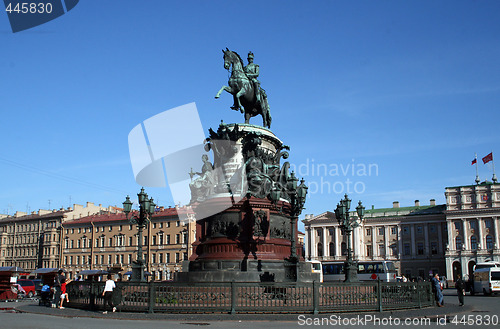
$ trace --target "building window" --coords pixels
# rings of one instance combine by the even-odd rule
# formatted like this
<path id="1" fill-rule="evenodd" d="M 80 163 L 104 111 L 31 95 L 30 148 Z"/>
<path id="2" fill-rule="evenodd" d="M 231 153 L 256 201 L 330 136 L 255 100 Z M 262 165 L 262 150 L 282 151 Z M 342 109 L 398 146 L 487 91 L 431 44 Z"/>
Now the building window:
<path id="1" fill-rule="evenodd" d="M 366 231 L 366 235 L 369 236 L 371 235 L 371 228 L 367 228 Z"/>
<path id="2" fill-rule="evenodd" d="M 394 244 L 393 243 L 390 247 L 391 252 L 391 256 L 396 256 L 397 254 L 397 246 Z"/>
<path id="3" fill-rule="evenodd" d="M 396 235 L 397 233 L 397 227 L 396 226 L 392 226 L 391 229 L 391 233 L 392 235 Z"/>
<path id="4" fill-rule="evenodd" d="M 322 243 L 318 243 L 317 246 L 317 253 L 318 257 L 322 257 L 323 255 L 323 247 Z"/>
<path id="5" fill-rule="evenodd" d="M 408 226 L 403 226 L 403 233 L 404 235 L 408 235 L 409 234 L 409 230 Z"/>
<path id="6" fill-rule="evenodd" d="M 133 226 L 132 228 L 133 225 L 129 225 L 129 230 L 132 230 Z"/>
<path id="7" fill-rule="evenodd" d="M 163 233 L 160 233 L 158 236 L 158 243 L 159 245 L 163 245 Z"/>
<path id="8" fill-rule="evenodd" d="M 367 257 L 371 257 L 372 255 L 372 247 L 371 245 L 367 245 L 366 248 L 366 255 Z"/>
<path id="9" fill-rule="evenodd" d="M 379 236 L 383 236 L 384 234 L 384 228 L 379 228 L 378 230 L 378 234 Z"/>
<path id="10" fill-rule="evenodd" d="M 329 231 L 329 235 L 332 236 L 334 235 L 334 229 L 333 228 L 329 228 L 328 231 Z"/>
<path id="11" fill-rule="evenodd" d="M 470 223 L 470 228 L 474 230 L 477 230 L 477 222 L 473 220 L 473 221 L 468 222 Z"/>
<path id="12" fill-rule="evenodd" d="M 461 226 L 459 221 L 455 221 L 454 224 L 456 230 L 460 230 L 460 228 Z"/>
<path id="13" fill-rule="evenodd" d="M 180 225 L 180 221 L 176 221 L 176 226 L 179 227 Z"/>
<path id="14" fill-rule="evenodd" d="M 462 239 L 459 235 L 457 238 L 456 236 L 456 250 L 461 250 L 462 248 Z"/>
<path id="15" fill-rule="evenodd" d="M 170 244 L 170 236 L 168 233 L 166 236 L 166 243 L 167 245 Z"/>
<path id="16" fill-rule="evenodd" d="M 159 226 L 160 229 L 163 228 L 163 222 L 161 222 L 160 221 Z"/>
<path id="17" fill-rule="evenodd" d="M 78 228 L 78 232 L 80 235 L 81 231 L 81 228 Z"/>
<path id="18" fill-rule="evenodd" d="M 128 264 L 131 264 L 132 262 L 132 254 L 128 254 Z"/>
<path id="19" fill-rule="evenodd" d="M 166 261 L 165 261 L 167 264 L 170 263 L 170 253 L 166 253 Z"/>
<path id="20" fill-rule="evenodd" d="M 484 219 L 485 227 L 489 229 L 491 228 L 491 221 L 490 219 L 486 219 L 485 221 Z"/>
<path id="21" fill-rule="evenodd" d="M 95 264 L 98 264 L 99 256 L 97 255 L 95 255 Z"/>
<path id="22" fill-rule="evenodd" d="M 111 247 L 112 247 L 112 244 L 113 238 L 109 238 L 109 240 L 108 238 L 109 242 L 108 246 Z"/>
<path id="23" fill-rule="evenodd" d="M 122 225 L 119 225 L 119 231 L 122 231 Z"/>
<path id="24" fill-rule="evenodd" d="M 176 242 L 174 243 L 178 244 L 182 243 L 180 241 L 180 234 L 176 234 Z"/>
<path id="25" fill-rule="evenodd" d="M 175 253 L 175 262 L 178 263 L 180 262 L 180 253 Z"/>
<path id="26" fill-rule="evenodd" d="M 163 262 L 163 253 L 159 253 L 158 256 L 158 261 L 161 265 Z"/>
<path id="27" fill-rule="evenodd" d="M 423 255 L 424 253 L 424 244 L 422 243 L 418 243 L 417 246 L 417 254 L 419 255 Z"/>
<path id="28" fill-rule="evenodd" d="M 169 222 L 165 223 L 167 224 L 167 228 L 169 228 L 171 223 Z"/>
<path id="29" fill-rule="evenodd" d="M 108 265 L 111 265 L 112 263 L 112 255 L 108 255 Z"/>
<path id="30" fill-rule="evenodd" d="M 417 226 L 417 234 L 422 234 L 423 231 L 422 226 L 418 225 L 420 226 Z"/>
<path id="31" fill-rule="evenodd" d="M 347 254 L 347 247 L 345 242 L 342 242 L 341 245 L 341 252 L 342 256 L 346 256 Z"/>
<path id="32" fill-rule="evenodd" d="M 407 243 L 405 244 L 404 245 L 404 254 L 405 256 L 409 256 L 411 253 L 410 245 Z"/>
<path id="33" fill-rule="evenodd" d="M 435 255 L 436 254 L 438 253 L 437 243 L 435 242 L 431 242 L 431 254 Z"/>
<path id="34" fill-rule="evenodd" d="M 156 255 L 154 252 L 152 255 L 152 263 L 155 264 L 156 264 Z"/>
<path id="35" fill-rule="evenodd" d="M 109 226 L 109 232 L 113 231 L 112 230 L 112 226 Z"/>
<path id="36" fill-rule="evenodd" d="M 385 246 L 383 244 L 379 244 L 378 249 L 379 249 L 378 251 L 378 255 L 382 257 L 386 256 L 385 255 Z"/>
<path id="37" fill-rule="evenodd" d="M 156 223 L 153 223 L 153 229 L 156 229 Z"/>
<path id="38" fill-rule="evenodd" d="M 100 264 L 104 264 L 104 255 L 101 255 L 100 258 L 101 261 Z"/>
<path id="39" fill-rule="evenodd" d="M 332 242 L 330 242 L 329 247 L 329 255 L 331 256 L 335 256 L 335 244 Z"/>
<path id="40" fill-rule="evenodd" d="M 156 237 L 154 234 L 152 237 L 152 245 L 156 245 Z"/>
<path id="41" fill-rule="evenodd" d="M 131 235 L 129 238 L 129 246 L 133 246 L 133 238 Z"/>
<path id="42" fill-rule="evenodd" d="M 477 242 L 477 238 L 475 236 L 471 236 L 470 241 L 472 251 L 473 250 L 477 250 L 478 247 Z"/>
<path id="43" fill-rule="evenodd" d="M 486 248 L 489 250 L 493 249 L 493 239 L 491 235 L 487 235 L 486 238 Z"/>

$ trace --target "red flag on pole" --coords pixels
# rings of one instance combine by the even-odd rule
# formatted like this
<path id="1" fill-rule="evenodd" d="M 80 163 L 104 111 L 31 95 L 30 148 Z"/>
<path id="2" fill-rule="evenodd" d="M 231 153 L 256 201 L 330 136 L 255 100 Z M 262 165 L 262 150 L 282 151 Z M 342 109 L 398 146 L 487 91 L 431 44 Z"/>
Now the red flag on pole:
<path id="1" fill-rule="evenodd" d="M 476 159 L 472 160 L 471 166 L 472 165 L 473 165 L 477 163 L 477 159 Z"/>
<path id="2" fill-rule="evenodd" d="M 492 152 L 486 156 L 482 158 L 483 163 L 485 164 L 493 160 L 493 157 Z"/>

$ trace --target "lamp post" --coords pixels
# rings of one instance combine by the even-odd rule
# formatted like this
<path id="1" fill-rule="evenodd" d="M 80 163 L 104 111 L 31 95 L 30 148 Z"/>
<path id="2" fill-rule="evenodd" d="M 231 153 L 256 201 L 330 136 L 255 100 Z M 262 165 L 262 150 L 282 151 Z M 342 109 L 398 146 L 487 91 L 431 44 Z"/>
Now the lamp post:
<path id="1" fill-rule="evenodd" d="M 142 282 L 146 281 L 144 268 L 145 262 L 143 258 L 142 245 L 142 236 L 143 230 L 149 221 L 155 210 L 155 205 L 152 198 L 148 200 L 148 195 L 144 191 L 142 187 L 140 193 L 138 193 L 139 211 L 139 216 L 133 215 L 129 218 L 128 216 L 131 211 L 132 203 L 128 195 L 123 203 L 124 212 L 130 223 L 138 225 L 138 237 L 137 260 L 132 263 L 132 276 L 131 281 L 137 281 Z"/>
<path id="2" fill-rule="evenodd" d="M 346 193 L 344 199 L 341 199 L 335 210 L 335 215 L 340 227 L 345 233 L 347 241 L 347 256 L 346 261 L 344 266 L 345 270 L 345 282 L 359 282 L 357 275 L 357 265 L 353 258 L 351 239 L 353 229 L 359 226 L 359 221 L 361 221 L 364 216 L 364 212 L 365 208 L 359 200 L 356 210 L 358 218 L 351 218 L 349 215 L 349 210 L 351 205 L 351 201 L 348 197 Z"/>
<path id="3" fill-rule="evenodd" d="M 293 281 L 297 281 L 297 273 L 298 269 L 297 265 L 299 260 L 296 250 L 296 224 L 299 216 L 304 208 L 308 188 L 304 183 L 306 182 L 302 178 L 298 187 L 297 184 L 298 180 L 293 171 L 286 181 L 286 186 L 282 189 L 275 185 L 270 194 L 271 200 L 276 204 L 280 199 L 282 192 L 285 193 L 290 201 L 290 209 L 291 239 L 290 237 L 291 244 L 290 257 L 286 260 L 285 265 L 288 270 L 287 277 Z"/>

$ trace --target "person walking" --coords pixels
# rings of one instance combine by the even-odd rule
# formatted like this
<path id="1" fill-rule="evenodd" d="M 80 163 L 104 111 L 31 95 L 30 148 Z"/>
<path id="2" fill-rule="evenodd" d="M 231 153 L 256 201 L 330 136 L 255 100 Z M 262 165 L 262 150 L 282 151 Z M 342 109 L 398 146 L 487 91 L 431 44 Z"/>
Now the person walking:
<path id="1" fill-rule="evenodd" d="M 63 274 L 64 271 L 60 268 L 54 279 L 54 284 L 53 286 L 54 290 L 54 294 L 52 303 L 52 307 L 55 309 L 60 302 L 61 290 L 61 285 L 66 279 L 64 275 Z"/>
<path id="2" fill-rule="evenodd" d="M 438 273 L 435 273 L 434 277 L 431 279 L 432 287 L 433 291 L 435 295 L 435 299 L 438 307 L 443 307 L 444 299 L 441 288 L 441 284 L 440 282 Z"/>
<path id="3" fill-rule="evenodd" d="M 461 278 L 460 274 L 457 275 L 457 279 L 455 282 L 455 289 L 456 287 L 459 302 L 459 306 L 463 306 L 464 304 L 465 289 L 465 285 Z"/>
<path id="4" fill-rule="evenodd" d="M 105 284 L 105 288 L 102 295 L 104 298 L 104 310 L 103 314 L 107 314 L 108 313 L 107 309 L 107 305 L 108 305 L 112 308 L 112 312 L 116 312 L 116 307 L 113 305 L 112 298 L 113 291 L 116 286 L 114 281 L 112 280 L 112 276 L 113 275 L 109 274 L 107 276 L 107 280 Z"/>

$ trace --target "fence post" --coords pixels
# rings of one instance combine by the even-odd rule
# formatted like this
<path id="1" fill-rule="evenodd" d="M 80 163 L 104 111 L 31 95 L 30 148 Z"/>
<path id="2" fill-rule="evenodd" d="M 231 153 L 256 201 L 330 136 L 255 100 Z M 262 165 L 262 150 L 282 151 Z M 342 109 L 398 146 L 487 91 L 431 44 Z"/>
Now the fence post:
<path id="1" fill-rule="evenodd" d="M 382 286 L 380 278 L 379 278 L 377 282 L 377 291 L 378 307 L 378 311 L 381 312 L 383 311 L 382 304 Z"/>
<path id="2" fill-rule="evenodd" d="M 421 288 L 424 286 L 419 284 L 421 283 L 417 283 L 417 292 L 418 304 L 418 308 L 422 308 L 421 297 Z"/>
<path id="3" fill-rule="evenodd" d="M 149 296 L 148 303 L 148 313 L 154 313 L 155 297 L 155 292 L 154 281 L 150 281 L 148 287 Z"/>
<path id="4" fill-rule="evenodd" d="M 313 283 L 313 314 L 318 314 L 319 312 L 319 286 L 317 282 L 317 281 L 314 280 Z"/>
<path id="5" fill-rule="evenodd" d="M 235 283 L 233 280 L 231 283 L 231 309 L 230 314 L 235 314 L 236 312 L 235 307 L 236 309 L 236 290 Z"/>

